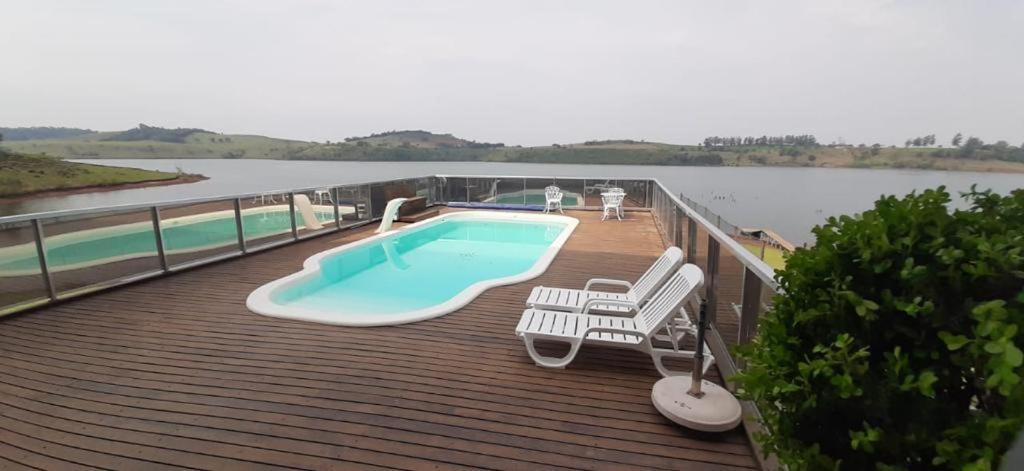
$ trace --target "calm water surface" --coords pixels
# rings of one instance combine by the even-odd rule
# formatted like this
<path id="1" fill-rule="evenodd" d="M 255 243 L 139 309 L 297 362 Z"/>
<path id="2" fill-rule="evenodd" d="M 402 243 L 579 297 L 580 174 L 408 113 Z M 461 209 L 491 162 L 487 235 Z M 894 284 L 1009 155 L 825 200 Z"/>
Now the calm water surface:
<path id="1" fill-rule="evenodd" d="M 861 211 L 868 208 L 882 194 L 904 194 L 913 190 L 945 185 L 952 191 L 964 191 L 974 184 L 1004 193 L 1024 186 L 1024 174 L 1008 174 L 910 170 L 726 167 L 682 167 L 455 162 L 432 163 L 420 162 L 315 162 L 306 161 L 189 159 L 104 159 L 79 161 L 83 162 L 173 171 L 179 168 L 186 172 L 207 175 L 210 180 L 189 184 L 44 198 L 0 206 L 0 215 L 134 203 L 167 201 L 176 199 L 360 182 L 445 173 L 450 174 L 606 177 L 611 178 L 656 177 L 673 190 L 706 205 L 734 224 L 745 227 L 770 227 L 797 244 L 811 241 L 810 229 L 828 216 Z"/>

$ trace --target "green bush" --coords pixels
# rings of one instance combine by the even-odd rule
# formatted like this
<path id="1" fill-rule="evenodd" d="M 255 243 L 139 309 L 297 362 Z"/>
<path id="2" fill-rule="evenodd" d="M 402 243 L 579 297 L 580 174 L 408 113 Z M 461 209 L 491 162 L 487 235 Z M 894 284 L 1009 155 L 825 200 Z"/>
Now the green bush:
<path id="1" fill-rule="evenodd" d="M 974 190 L 964 195 L 970 209 L 949 211 L 950 196 L 942 187 L 902 198 L 885 197 L 859 216 L 832 218 L 814 230 L 817 241 L 813 248 L 796 250 L 777 277 L 784 294 L 776 296 L 773 309 L 762 318 L 758 339 L 738 351 L 748 366 L 738 377 L 742 396 L 757 403 L 763 415 L 767 433 L 758 438 L 766 450 L 794 469 L 995 469 L 1024 421 L 1024 386 L 1021 382 L 1024 314 L 1024 189 L 1004 196 Z"/>

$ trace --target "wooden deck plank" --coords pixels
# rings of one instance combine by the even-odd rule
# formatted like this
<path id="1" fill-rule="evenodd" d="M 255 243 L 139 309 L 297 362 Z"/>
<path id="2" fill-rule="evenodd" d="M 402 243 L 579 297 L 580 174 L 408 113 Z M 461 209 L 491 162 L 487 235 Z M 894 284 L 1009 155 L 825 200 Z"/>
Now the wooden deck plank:
<path id="1" fill-rule="evenodd" d="M 636 279 L 664 249 L 661 236 L 648 213 L 628 213 L 628 220 L 600 222 L 598 212 L 569 212 L 582 222 L 545 274 L 528 282 L 489 290 L 461 310 L 439 318 L 400 326 L 353 329 L 258 316 L 245 309 L 245 297 L 260 285 L 300 269 L 303 259 L 322 250 L 371 235 L 371 228 L 359 228 L 74 300 L 0 321 L 0 406 L 5 423 L 0 428 L 0 457 L 15 466 L 48 469 L 76 466 L 127 469 L 140 465 L 203 468 L 396 468 L 559 469 L 736 469 L 757 467 L 742 431 L 712 436 L 688 431 L 666 421 L 650 404 L 650 388 L 659 377 L 647 356 L 631 351 L 587 346 L 565 371 L 535 367 L 513 332 L 533 285 L 580 287 L 591 277 Z"/>

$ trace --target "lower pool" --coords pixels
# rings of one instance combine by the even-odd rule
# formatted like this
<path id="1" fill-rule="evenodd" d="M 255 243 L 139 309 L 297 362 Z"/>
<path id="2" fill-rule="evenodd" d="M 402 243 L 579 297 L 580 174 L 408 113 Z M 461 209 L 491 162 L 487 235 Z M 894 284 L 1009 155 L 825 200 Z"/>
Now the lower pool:
<path id="1" fill-rule="evenodd" d="M 571 217 L 539 214 L 469 211 L 443 215 L 390 232 L 316 254 L 305 261 L 303 270 L 260 287 L 249 296 L 247 303 L 249 309 L 260 314 L 342 325 L 365 326 L 407 323 L 442 315 L 460 308 L 490 287 L 524 281 L 542 274 L 579 222 Z"/>

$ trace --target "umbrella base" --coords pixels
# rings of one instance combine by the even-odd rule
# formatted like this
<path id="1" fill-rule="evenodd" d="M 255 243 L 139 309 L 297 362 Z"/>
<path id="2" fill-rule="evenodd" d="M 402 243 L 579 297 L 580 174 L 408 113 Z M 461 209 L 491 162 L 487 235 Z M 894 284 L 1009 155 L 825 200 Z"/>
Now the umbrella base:
<path id="1" fill-rule="evenodd" d="M 702 381 L 701 388 L 704 394 L 700 399 L 687 394 L 693 381 L 690 376 L 675 376 L 661 379 L 655 385 L 652 391 L 652 402 L 659 412 L 672 421 L 685 427 L 706 432 L 720 432 L 730 430 L 736 427 L 742 419 L 742 409 L 738 400 L 727 390 L 709 381 Z"/>

